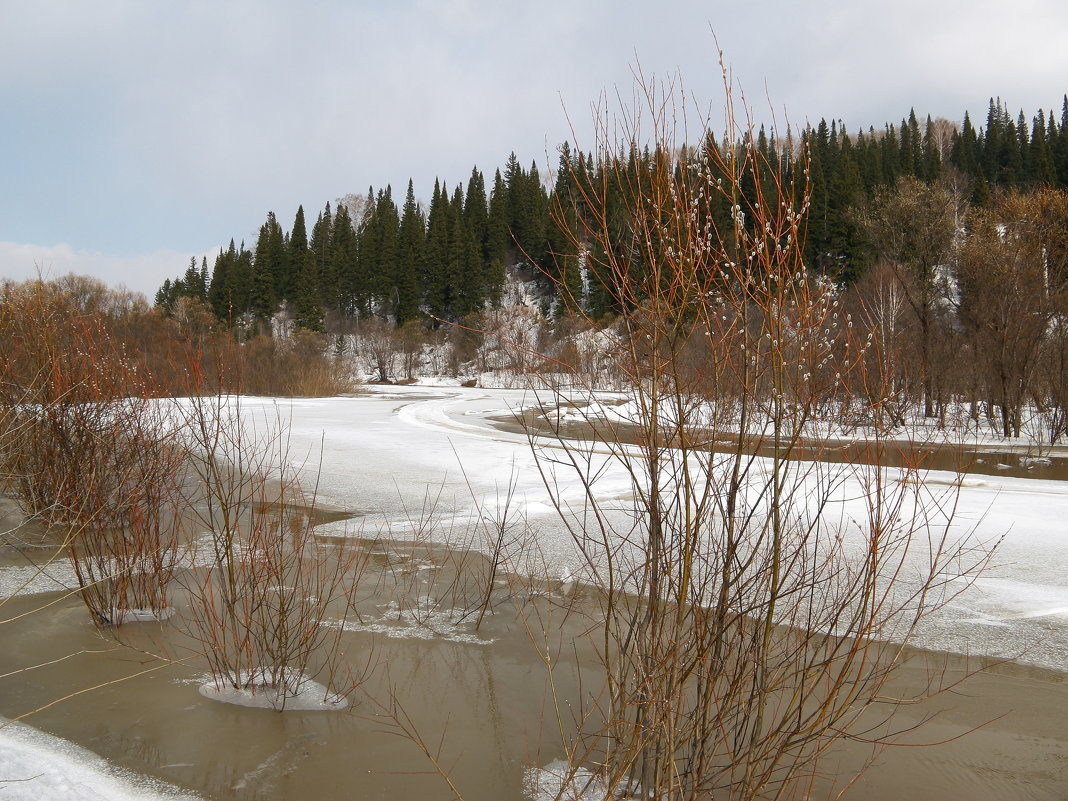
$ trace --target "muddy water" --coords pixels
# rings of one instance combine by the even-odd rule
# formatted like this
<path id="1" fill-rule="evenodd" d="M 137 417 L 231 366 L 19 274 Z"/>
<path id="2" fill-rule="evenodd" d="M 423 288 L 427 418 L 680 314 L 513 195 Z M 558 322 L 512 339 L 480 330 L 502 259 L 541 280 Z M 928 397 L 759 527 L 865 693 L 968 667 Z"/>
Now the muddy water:
<path id="1" fill-rule="evenodd" d="M 120 630 L 126 648 L 95 632 L 78 600 L 53 593 L 14 598 L 2 606 L 5 620 L 32 609 L 34 613 L 2 625 L 0 660 L 0 677 L 0 712 L 10 718 L 37 709 L 27 722 L 80 744 L 125 767 L 192 789 L 211 799 L 450 799 L 453 793 L 435 769 L 434 759 L 467 801 L 522 799 L 524 770 L 563 757 L 556 710 L 560 710 L 566 737 L 583 688 L 594 686 L 597 675 L 582 615 L 563 616 L 558 586 L 522 590 L 515 601 L 504 578 L 497 581 L 481 628 L 474 630 L 475 613 L 485 598 L 490 566 L 480 557 L 417 544 L 365 542 L 367 564 L 352 630 L 341 638 L 350 667 L 362 681 L 347 712 L 280 712 L 232 706 L 205 698 L 197 692 L 205 671 L 182 632 L 183 598 L 175 594 L 179 615 L 169 623 L 129 625 Z M 948 741 L 937 747 L 892 749 L 874 753 L 871 747 L 856 743 L 829 756 L 823 767 L 832 774 L 850 775 L 871 759 L 876 760 L 848 796 L 875 801 L 939 799 L 1064 801 L 1068 793 L 1068 683 L 1063 674 L 1004 665 L 979 675 L 933 702 L 900 708 L 896 723 L 904 727 L 937 716 L 908 742 Z M 974 668 L 961 657 L 914 654 L 887 695 L 924 686 L 931 662 L 951 680 Z M 547 645 L 553 654 L 553 685 L 538 652 Z M 567 597 L 568 603 L 596 610 L 594 599 Z M 831 787 L 819 785 L 811 798 L 831 798 Z M 23 668 L 61 659 L 32 671 Z"/>
<path id="2" fill-rule="evenodd" d="M 940 470 L 980 475 L 1068 481 L 1068 457 L 1059 452 L 1037 456 L 1020 446 L 999 448 L 940 443 L 906 444 L 889 441 L 876 446 L 869 442 L 836 441 L 832 438 L 819 444 L 801 440 L 791 448 L 791 458 L 801 461 L 820 461 L 832 463 L 870 464 L 877 460 L 881 464 L 891 467 L 907 466 L 922 470 Z M 489 419 L 493 424 L 509 432 L 595 441 L 609 431 L 614 441 L 637 445 L 639 434 L 634 426 L 618 423 L 568 421 L 555 428 L 546 421 L 546 409 L 527 409 L 519 416 L 497 416 Z M 708 439 L 703 448 L 713 452 L 732 452 L 737 446 L 737 439 L 726 435 Z M 775 455 L 770 444 L 755 448 L 756 455 L 768 457 Z"/>
<path id="3" fill-rule="evenodd" d="M 353 696 L 354 706 L 346 712 L 280 712 L 236 707 L 203 698 L 198 691 L 205 668 L 195 659 L 176 663 L 189 648 L 176 623 L 127 626 L 121 634 L 129 647 L 120 649 L 93 631 L 82 608 L 74 599 L 54 604 L 57 594 L 18 598 L 4 608 L 8 618 L 31 608 L 39 610 L 2 628 L 6 646 L 0 654 L 0 674 L 74 654 L 74 658 L 4 679 L 0 687 L 0 710 L 9 718 L 34 710 L 61 696 L 91 687 L 97 688 L 32 714 L 29 723 L 80 744 L 130 769 L 156 776 L 218 799 L 383 799 L 448 797 L 447 786 L 416 742 L 422 736 L 466 799 L 520 798 L 523 770 L 552 750 L 551 727 L 543 727 L 545 674 L 524 628 L 501 610 L 488 614 L 477 633 L 471 622 L 442 626 L 434 620 L 436 610 L 423 594 L 432 581 L 429 576 L 411 586 L 413 594 L 399 606 L 376 610 L 364 600 L 361 617 L 369 630 L 345 633 L 343 643 L 352 667 L 365 681 Z M 381 560 L 400 575 L 409 556 Z M 425 557 L 417 557 L 419 573 L 436 572 Z M 557 687 L 567 697 L 566 680 Z"/>

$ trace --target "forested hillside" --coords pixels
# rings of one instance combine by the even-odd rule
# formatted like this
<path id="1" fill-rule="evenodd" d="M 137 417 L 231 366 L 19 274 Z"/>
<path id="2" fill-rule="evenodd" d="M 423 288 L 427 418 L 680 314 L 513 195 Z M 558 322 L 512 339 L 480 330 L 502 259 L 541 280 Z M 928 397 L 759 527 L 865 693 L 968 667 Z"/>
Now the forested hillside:
<path id="1" fill-rule="evenodd" d="M 411 180 L 400 204 L 391 186 L 327 203 L 310 225 L 301 206 L 287 232 L 273 211 L 268 213 L 255 243 L 229 241 L 210 269 L 206 259 L 160 289 L 156 302 L 167 309 L 182 295 L 205 300 L 221 321 L 266 320 L 286 302 L 298 327 L 322 331 L 327 318 L 376 315 L 399 326 L 425 313 L 436 320 L 456 320 L 499 301 L 506 266 L 525 261 L 546 279 L 564 274 L 574 290 L 581 290 L 578 271 L 564 266 L 577 255 L 566 251 L 562 230 L 582 183 L 602 185 L 632 178 L 657 154 L 648 151 L 586 154 L 572 152 L 565 143 L 551 183 L 533 163 L 525 170 L 513 153 L 488 186 L 482 171 L 475 167 L 465 185 L 435 184 L 428 207 L 419 203 Z M 759 128 L 757 147 L 787 177 L 805 154 L 811 194 L 806 243 L 808 267 L 848 284 L 863 275 L 876 260 L 880 245 L 865 231 L 860 217 L 881 189 L 909 177 L 926 185 L 945 184 L 973 207 L 988 208 L 999 191 L 1068 186 L 1068 97 L 1057 123 L 1052 112 L 1038 111 L 1028 122 L 1021 110 L 1015 122 L 1003 102 L 991 100 L 985 126 L 976 128 L 967 112 L 960 127 L 943 119 L 919 121 L 913 111 L 899 123 L 850 135 L 841 122 L 821 120 L 817 126 L 779 138 Z M 577 294 L 595 318 L 611 310 L 595 279 Z M 679 162 L 701 158 L 699 147 L 676 156 Z"/>
<path id="2" fill-rule="evenodd" d="M 911 113 L 898 124 L 851 135 L 838 120 L 778 136 L 758 127 L 736 142 L 708 140 L 668 151 L 634 142 L 584 154 L 562 144 L 552 175 L 522 166 L 513 153 L 489 183 L 476 166 L 465 184 L 435 184 L 429 204 L 420 204 L 411 181 L 399 206 L 390 186 L 326 204 L 310 224 L 300 206 L 288 231 L 270 211 L 254 244 L 229 242 L 210 269 L 206 257 L 160 289 L 155 300 L 162 311 L 234 331 L 237 341 L 294 330 L 335 334 L 334 353 L 344 353 L 344 335 L 373 332 L 395 339 L 384 351 L 407 353 L 406 378 L 416 374 L 420 342 L 441 341 L 442 324 L 464 321 L 450 336 L 452 370 L 475 355 L 461 337 L 500 329 L 502 292 L 510 276 L 525 281 L 527 299 L 538 298 L 538 319 L 517 326 L 539 331 L 538 352 L 570 366 L 593 357 L 576 353 L 575 327 L 597 329 L 642 307 L 644 299 L 624 290 L 650 267 L 630 216 L 634 199 L 669 182 L 673 193 L 691 171 L 717 186 L 717 171 L 736 170 L 742 177 L 734 196 L 721 193 L 694 201 L 695 225 L 726 255 L 736 246 L 725 236 L 741 213 L 750 227 L 764 197 L 775 197 L 774 186 L 791 187 L 795 208 L 802 210 L 804 267 L 808 278 L 832 289 L 853 325 L 865 329 L 879 354 L 867 353 L 881 388 L 874 413 L 888 425 L 901 425 L 913 411 L 943 419 L 965 408 L 974 421 L 984 416 L 1006 435 L 1020 436 L 1026 420 L 1040 420 L 1041 438 L 1054 442 L 1068 430 L 1068 101 L 1065 96 L 1059 123 L 1050 111 L 1012 117 L 1004 103 L 992 99 L 984 125 L 976 127 L 967 113 L 960 125 Z M 667 234 L 654 250 L 669 264 L 675 252 Z M 379 378 L 390 378 L 390 360 L 377 357 Z"/>

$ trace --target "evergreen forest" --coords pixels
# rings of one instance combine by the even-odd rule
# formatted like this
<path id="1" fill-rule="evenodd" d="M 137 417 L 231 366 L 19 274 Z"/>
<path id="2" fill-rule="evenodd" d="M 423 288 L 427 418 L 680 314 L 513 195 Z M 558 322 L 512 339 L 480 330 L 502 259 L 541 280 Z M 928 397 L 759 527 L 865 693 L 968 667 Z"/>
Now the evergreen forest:
<path id="1" fill-rule="evenodd" d="M 344 197 L 308 218 L 300 206 L 288 230 L 270 211 L 254 243 L 230 241 L 209 269 L 206 256 L 160 288 L 154 302 L 164 315 L 196 313 L 214 328 L 232 331 L 236 342 L 291 333 L 331 334 L 341 356 L 345 337 L 365 331 L 395 332 L 394 350 L 406 351 L 410 379 L 417 348 L 448 331 L 455 351 L 462 337 L 500 328 L 485 316 L 500 306 L 508 282 L 522 281 L 537 301 L 543 340 L 530 347 L 563 363 L 545 341 L 560 343 L 580 325 L 597 331 L 641 308 L 644 299 L 618 290 L 647 269 L 628 209 L 666 173 L 681 187 L 690 171 L 716 187 L 716 170 L 733 170 L 732 159 L 746 158 L 735 197 L 713 192 L 700 206 L 700 229 L 724 232 L 740 209 L 758 210 L 762 198 L 780 196 L 785 186 L 805 218 L 800 238 L 806 277 L 835 288 L 851 318 L 863 322 L 893 365 L 882 378 L 899 403 L 880 403 L 878 413 L 895 426 L 915 411 L 943 419 L 964 401 L 973 420 L 983 415 L 1007 436 L 1020 436 L 1026 407 L 1046 413 L 1043 438 L 1053 442 L 1068 431 L 1068 99 L 1064 96 L 1059 121 L 1051 110 L 1013 116 L 1002 99 L 991 99 L 984 123 L 977 125 L 966 112 L 960 124 L 910 113 L 898 123 L 850 134 L 839 119 L 779 135 L 753 126 L 737 141 L 708 140 L 666 150 L 634 141 L 584 153 L 562 144 L 555 169 L 525 168 L 513 152 L 490 180 L 475 166 L 465 184 L 435 183 L 429 204 L 419 202 L 411 179 L 400 203 L 391 186 Z M 390 358 L 378 358 L 380 380 L 390 380 Z"/>
<path id="2" fill-rule="evenodd" d="M 391 186 L 327 203 L 310 225 L 301 205 L 287 232 L 274 212 L 268 212 L 255 243 L 229 241 L 210 268 L 206 258 L 160 288 L 155 303 L 168 310 L 180 296 L 201 299 L 220 321 L 266 321 L 285 303 L 298 327 L 322 332 L 328 319 L 377 316 L 398 326 L 425 315 L 436 321 L 455 321 L 500 301 L 507 267 L 526 263 L 551 291 L 562 276 L 595 320 L 615 310 L 594 279 L 581 291 L 578 270 L 565 269 L 578 255 L 567 251 L 568 236 L 560 230 L 571 210 L 582 205 L 580 182 L 610 186 L 638 173 L 660 154 L 651 151 L 585 154 L 572 151 L 565 142 L 551 183 L 534 162 L 525 170 L 513 152 L 488 186 L 482 171 L 475 167 L 465 185 L 435 184 L 428 207 L 418 201 L 411 180 L 399 205 Z M 1059 124 L 1052 113 L 1039 110 L 1029 122 L 1021 110 L 1015 121 L 1003 101 L 991 99 L 985 126 L 976 127 L 967 112 L 959 126 L 939 118 L 920 122 L 913 110 L 899 123 L 850 135 L 841 122 L 821 120 L 817 126 L 779 138 L 759 129 L 757 147 L 787 179 L 806 153 L 811 197 L 805 249 L 808 268 L 848 285 L 864 275 L 879 257 L 879 245 L 864 228 L 861 215 L 883 189 L 910 178 L 925 185 L 948 184 L 974 208 L 989 208 L 996 193 L 1068 187 L 1068 97 L 1064 98 Z M 679 163 L 700 156 L 696 150 L 676 155 Z"/>

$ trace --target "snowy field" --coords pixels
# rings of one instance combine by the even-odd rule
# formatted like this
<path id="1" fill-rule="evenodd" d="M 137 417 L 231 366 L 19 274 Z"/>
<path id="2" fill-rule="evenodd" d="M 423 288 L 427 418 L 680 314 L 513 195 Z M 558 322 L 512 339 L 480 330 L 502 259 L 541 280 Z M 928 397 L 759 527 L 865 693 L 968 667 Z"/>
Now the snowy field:
<path id="1" fill-rule="evenodd" d="M 355 519 L 326 526 L 337 533 L 370 534 L 387 530 L 399 538 L 425 529 L 425 520 L 433 518 L 432 537 L 463 537 L 482 510 L 500 508 L 512 487 L 509 515 L 525 517 L 536 537 L 539 566 L 565 578 L 577 563 L 570 537 L 558 519 L 552 500 L 581 505 L 583 490 L 572 471 L 558 471 L 555 492 L 548 491 L 526 435 L 504 429 L 492 420 L 537 403 L 531 391 L 412 386 L 407 387 L 370 387 L 360 396 L 303 400 L 241 399 L 242 414 L 260 426 L 285 421 L 289 439 L 289 462 L 300 471 L 306 486 L 316 488 L 319 504 L 355 513 Z M 1068 482 L 974 475 L 963 482 L 956 507 L 953 533 L 987 543 L 1003 538 L 993 564 L 978 581 L 922 626 L 917 644 L 934 649 L 1008 658 L 1064 672 L 1068 665 Z M 146 798 L 174 797 L 166 788 L 135 783 L 111 773 L 89 753 L 57 744 L 27 728 L 11 726 L 0 731 L 0 771 L 25 780 L 0 785 L 3 799 Z M 600 502 L 624 509 L 631 485 L 622 471 L 610 469 L 599 475 L 593 489 Z M 953 486 L 955 475 L 931 472 L 926 479 L 933 488 Z M 27 578 L 10 568 L 0 571 L 0 583 L 9 589 Z M 844 500 L 836 512 L 844 520 L 858 512 Z M 56 585 L 39 580 L 24 591 L 47 591 Z M 847 479 L 840 490 L 844 499 L 856 492 Z"/>
<path id="2" fill-rule="evenodd" d="M 572 470 L 557 467 L 555 492 L 547 490 L 525 434 L 503 430 L 491 420 L 535 404 L 539 400 L 531 391 L 412 386 L 408 387 L 372 387 L 361 397 L 300 400 L 243 399 L 243 412 L 269 420 L 277 415 L 289 421 L 290 457 L 310 482 L 319 468 L 318 493 L 322 504 L 362 513 L 361 524 L 371 531 L 388 525 L 398 536 L 418 525 L 427 497 L 436 499 L 437 532 L 461 531 L 483 510 L 499 505 L 510 483 L 516 485 L 511 511 L 525 516 L 536 536 L 540 558 L 549 569 L 565 576 L 573 569 L 575 556 L 570 537 L 557 518 L 552 496 L 580 506 L 583 490 Z M 1068 665 L 1068 483 L 1050 480 L 968 475 L 961 484 L 951 534 L 978 543 L 1001 542 L 991 566 L 970 589 L 937 614 L 920 633 L 918 644 L 928 648 L 1004 658 L 1019 657 L 1022 662 L 1064 671 Z M 593 489 L 601 503 L 627 507 L 630 483 L 622 471 L 609 469 L 599 475 Z M 951 500 L 955 474 L 932 471 L 924 477 L 932 493 Z M 863 514 L 863 506 L 845 500 L 831 512 L 845 519 Z M 855 497 L 858 489 L 847 478 L 839 492 L 843 499 Z"/>

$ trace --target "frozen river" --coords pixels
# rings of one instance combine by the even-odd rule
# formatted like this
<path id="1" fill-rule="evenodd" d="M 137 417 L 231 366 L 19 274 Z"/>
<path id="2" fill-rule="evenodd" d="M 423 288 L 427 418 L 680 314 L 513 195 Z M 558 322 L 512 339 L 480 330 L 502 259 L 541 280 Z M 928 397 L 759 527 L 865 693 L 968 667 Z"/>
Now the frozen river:
<path id="1" fill-rule="evenodd" d="M 335 533 L 416 536 L 463 541 L 476 532 L 480 513 L 500 511 L 509 495 L 508 510 L 512 521 L 522 521 L 533 546 L 525 554 L 535 568 L 562 577 L 572 572 L 577 562 L 575 547 L 555 508 L 557 501 L 577 509 L 583 504 L 584 489 L 572 468 L 552 463 L 552 445 L 537 459 L 526 434 L 499 421 L 541 401 L 531 391 L 416 386 L 371 388 L 355 397 L 286 400 L 242 398 L 242 413 L 258 427 L 284 421 L 289 443 L 288 457 L 308 489 L 315 487 L 320 504 L 355 514 L 349 521 L 327 524 Z M 952 532 L 979 542 L 1002 541 L 992 564 L 980 579 L 923 624 L 916 643 L 928 648 L 1004 658 L 1062 671 L 1068 670 L 1068 482 L 1001 476 L 968 476 L 958 492 Z M 156 798 L 170 793 L 158 785 L 143 785 L 134 777 L 115 777 L 88 757 L 74 753 L 56 757 L 66 747 L 44 737 L 6 729 L 0 737 L 0 762 L 8 776 L 40 776 L 39 780 L 2 786 L 7 799 Z M 623 471 L 610 465 L 598 474 L 592 493 L 599 503 L 625 516 L 631 485 Z M 829 512 L 843 521 L 862 510 L 851 506 L 860 488 L 847 477 L 837 489 L 843 500 Z M 948 491 L 956 477 L 935 471 L 926 476 L 934 492 Z M 8 588 L 23 578 L 16 568 L 2 568 L 0 580 Z M 56 588 L 52 582 L 38 582 L 28 590 L 45 592 Z"/>
<path id="2" fill-rule="evenodd" d="M 433 503 L 437 534 L 462 531 L 476 515 L 476 506 L 492 509 L 514 484 L 511 513 L 525 516 L 537 541 L 539 560 L 562 575 L 572 570 L 575 556 L 571 539 L 555 511 L 553 496 L 576 507 L 582 504 L 583 489 L 572 468 L 556 466 L 550 493 L 526 435 L 500 424 L 498 420 L 550 398 L 529 391 L 414 386 L 410 387 L 371 387 L 362 396 L 304 400 L 243 399 L 244 412 L 269 419 L 277 415 L 289 422 L 290 461 L 302 466 L 306 482 L 312 482 L 317 471 L 320 503 L 361 513 L 361 523 L 371 531 L 387 525 L 399 535 L 419 524 L 429 499 Z M 1001 541 L 990 568 L 969 589 L 924 624 L 916 644 L 934 649 L 1011 659 L 1062 671 L 1068 669 L 1068 482 L 993 476 L 968 476 L 959 490 L 951 532 L 981 544 Z M 620 469 L 600 472 L 593 489 L 600 502 L 626 507 L 630 482 Z M 925 476 L 935 493 L 954 484 L 955 475 L 933 471 Z M 857 494 L 848 479 L 840 490 L 844 499 Z M 838 516 L 864 513 L 843 503 Z M 541 469 L 554 469 L 544 457 Z"/>

